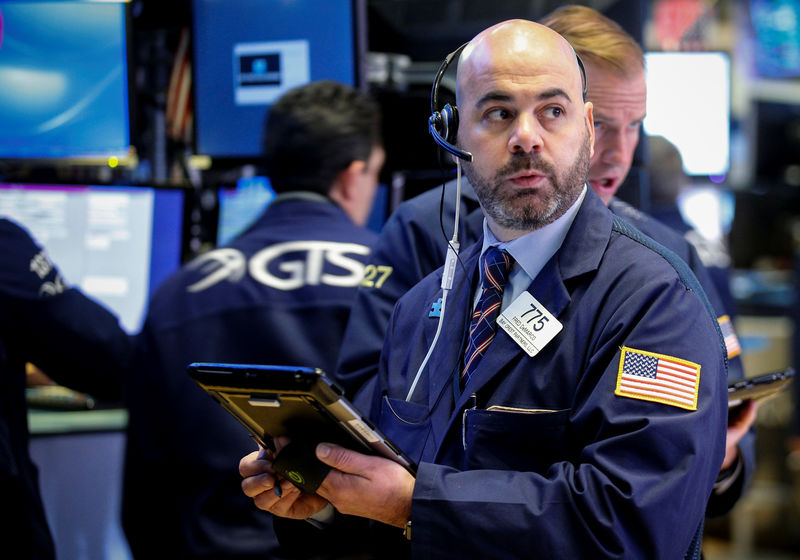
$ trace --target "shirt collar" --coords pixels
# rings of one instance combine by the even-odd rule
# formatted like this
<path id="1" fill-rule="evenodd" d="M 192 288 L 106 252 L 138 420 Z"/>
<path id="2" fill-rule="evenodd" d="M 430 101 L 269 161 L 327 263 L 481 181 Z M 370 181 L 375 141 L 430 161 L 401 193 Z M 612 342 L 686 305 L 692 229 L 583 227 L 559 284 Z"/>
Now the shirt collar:
<path id="1" fill-rule="evenodd" d="M 489 229 L 485 217 L 483 224 L 483 242 L 481 255 L 492 245 L 505 250 L 515 259 L 515 269 L 517 264 L 532 281 L 562 244 L 586 195 L 587 189 L 586 184 L 576 200 L 567 210 L 564 214 L 550 224 L 507 242 L 500 242 Z"/>

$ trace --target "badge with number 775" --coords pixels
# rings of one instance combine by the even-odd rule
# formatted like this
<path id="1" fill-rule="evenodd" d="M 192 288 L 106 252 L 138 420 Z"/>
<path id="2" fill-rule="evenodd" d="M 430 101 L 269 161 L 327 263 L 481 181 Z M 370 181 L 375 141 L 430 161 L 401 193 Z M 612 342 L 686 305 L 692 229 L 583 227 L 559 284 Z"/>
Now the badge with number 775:
<path id="1" fill-rule="evenodd" d="M 509 305 L 497 319 L 498 324 L 529 356 L 533 357 L 562 330 L 563 326 L 549 311 L 528 292 L 524 292 Z"/>

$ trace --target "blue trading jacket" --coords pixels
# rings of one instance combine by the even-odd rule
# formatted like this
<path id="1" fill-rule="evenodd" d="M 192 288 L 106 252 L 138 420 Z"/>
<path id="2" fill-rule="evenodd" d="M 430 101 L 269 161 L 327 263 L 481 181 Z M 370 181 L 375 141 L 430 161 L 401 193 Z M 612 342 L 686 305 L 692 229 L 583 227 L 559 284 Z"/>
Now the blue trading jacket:
<path id="1" fill-rule="evenodd" d="M 363 405 L 362 396 L 370 392 L 368 388 L 358 393 L 364 384 L 374 382 L 379 356 L 384 343 L 384 336 L 394 304 L 413 286 L 444 263 L 446 248 L 445 237 L 442 233 L 439 219 L 441 194 L 440 189 L 433 189 L 401 204 L 386 223 L 369 261 L 374 269 L 382 271 L 380 283 L 368 283 L 359 289 L 347 328 L 336 378 L 355 399 L 357 404 Z M 699 280 L 719 319 L 732 315 L 724 307 L 712 280 L 689 242 L 679 234 L 620 200 L 613 200 L 610 209 L 641 231 L 674 252 L 688 264 Z M 712 495 L 708 510 L 710 515 L 721 515 L 730 510 L 745 490 L 755 468 L 755 452 L 754 435 L 752 431 L 739 444 L 744 467 L 738 478 L 724 493 Z M 482 234 L 483 217 L 474 189 L 463 179 L 459 234 L 462 251 Z M 455 181 L 445 184 L 444 205 L 442 209 L 442 221 L 448 240 L 452 235 L 452 226 L 455 213 Z M 744 375 L 741 357 L 737 351 L 729 352 L 729 379 L 740 379 Z"/>
<path id="2" fill-rule="evenodd" d="M 398 302 L 390 321 L 378 377 L 372 392 L 372 419 L 419 464 L 412 506 L 412 558 L 682 558 L 703 518 L 708 497 L 722 461 L 727 411 L 724 347 L 718 326 L 692 274 L 682 261 L 612 215 L 590 190 L 563 244 L 527 290 L 560 321 L 564 328 L 532 359 L 501 328 L 463 392 L 455 389 L 474 288 L 480 243 L 463 254 L 466 273 L 458 267 L 439 343 L 410 402 L 405 402 L 406 393 L 435 333 L 437 319 L 428 317 L 432 305 L 441 295 L 439 271 L 426 278 Z M 699 363 L 700 373 L 696 411 L 616 394 L 623 347 Z"/>
<path id="3" fill-rule="evenodd" d="M 77 289 L 66 286 L 57 269 L 27 231 L 12 221 L 0 218 L 0 493 L 3 497 L 4 520 L 0 528 L 0 536 L 4 542 L 13 543 L 19 557 L 42 559 L 55 558 L 55 552 L 41 500 L 37 470 L 28 452 L 29 441 L 25 395 L 26 381 L 25 362 L 32 362 L 59 383 L 112 402 L 120 398 L 119 373 L 130 357 L 129 339 L 112 313 Z"/>
<path id="4" fill-rule="evenodd" d="M 353 224 L 344 212 L 333 203 L 290 198 L 274 202 L 251 228 L 227 246 L 200 256 L 165 281 L 152 299 L 146 321 L 137 340 L 137 366 L 126 393 L 130 414 L 123 503 L 123 525 L 136 557 L 216 557 L 271 556 L 277 549 L 270 516 L 258 511 L 241 492 L 241 480 L 236 467 L 240 458 L 256 448 L 245 430 L 187 376 L 186 365 L 198 361 L 298 365 L 333 370 L 356 288 L 363 277 L 364 267 L 375 234 Z M 182 473 L 182 482 L 176 486 L 171 473 Z"/>

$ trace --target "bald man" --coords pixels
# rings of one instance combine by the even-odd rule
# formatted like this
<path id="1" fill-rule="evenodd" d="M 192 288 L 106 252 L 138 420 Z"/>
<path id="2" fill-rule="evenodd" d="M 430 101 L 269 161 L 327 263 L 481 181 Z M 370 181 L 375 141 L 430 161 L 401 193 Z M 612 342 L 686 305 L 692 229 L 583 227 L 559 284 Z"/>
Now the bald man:
<path id="1" fill-rule="evenodd" d="M 592 102 L 595 125 L 594 153 L 590 162 L 588 184 L 610 209 L 645 234 L 674 252 L 690 266 L 711 303 L 725 336 L 728 359 L 728 378 L 735 381 L 744 377 L 741 351 L 732 323 L 733 314 L 726 302 L 730 296 L 722 293 L 692 245 L 680 234 L 614 196 L 630 171 L 646 110 L 646 89 L 643 53 L 637 42 L 617 24 L 594 9 L 585 6 L 569 5 L 556 9 L 540 21 L 568 40 L 585 63 L 588 81 L 587 99 Z M 441 190 L 437 188 L 405 201 L 388 220 L 373 251 L 368 269 L 374 272 L 362 284 L 352 309 L 336 373 L 337 381 L 361 404 L 360 397 L 369 394 L 370 387 L 360 390 L 366 384 L 373 383 L 377 372 L 377 364 L 392 310 L 397 300 L 415 284 L 444 263 L 447 245 L 441 228 L 450 239 L 455 212 L 455 180 L 445 185 L 440 219 Z M 707 509 L 709 517 L 729 512 L 746 490 L 755 468 L 755 448 L 752 427 L 756 414 L 756 403 L 749 401 L 730 416 L 726 440 L 726 456 Z M 465 179 L 459 204 L 458 240 L 462 249 L 474 242 L 482 233 L 483 214 L 472 186 Z"/>
<path id="2" fill-rule="evenodd" d="M 273 476 L 271 452 L 256 452 L 242 459 L 243 490 L 259 508 L 289 519 L 310 519 L 323 528 L 305 542 L 321 543 L 356 518 L 368 518 L 373 531 L 382 534 L 375 557 L 476 558 L 680 558 L 693 550 L 709 495 L 723 459 L 726 406 L 724 346 L 708 304 L 685 264 L 613 215 L 586 183 L 594 136 L 592 105 L 582 100 L 582 80 L 573 50 L 560 35 L 534 22 L 511 19 L 481 32 L 462 52 L 457 75 L 458 147 L 474 156 L 462 165 L 485 214 L 481 239 L 461 254 L 436 350 L 421 369 L 438 326 L 429 310 L 443 297 L 440 270 L 427 277 L 399 301 L 392 315 L 370 401 L 372 420 L 419 465 L 414 476 L 388 459 L 372 457 L 323 442 L 316 446 L 316 458 L 333 468 L 313 495 Z"/>

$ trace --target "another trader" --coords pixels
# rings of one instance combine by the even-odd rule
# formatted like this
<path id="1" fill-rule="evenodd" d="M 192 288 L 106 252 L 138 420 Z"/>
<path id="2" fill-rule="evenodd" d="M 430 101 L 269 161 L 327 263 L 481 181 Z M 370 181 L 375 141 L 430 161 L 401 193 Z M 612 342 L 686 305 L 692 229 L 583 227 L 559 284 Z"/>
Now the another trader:
<path id="1" fill-rule="evenodd" d="M 23 226 L 0 217 L 0 492 L 2 496 L 3 521 L 0 525 L 0 536 L 17 557 L 44 560 L 55 558 L 55 548 L 49 529 L 39 490 L 38 471 L 30 457 L 26 399 L 26 362 L 32 363 L 58 383 L 112 402 L 120 401 L 120 384 L 117 372 L 130 358 L 129 338 L 113 314 L 77 289 L 67 285 L 56 267 Z"/>
<path id="2" fill-rule="evenodd" d="M 199 256 L 164 282 L 152 299 L 144 326 L 137 340 L 138 365 L 126 396 L 130 411 L 124 490 L 123 523 L 133 554 L 138 558 L 169 557 L 281 557 L 269 516 L 256 510 L 242 495 L 235 463 L 252 445 L 245 429 L 190 380 L 185 370 L 190 362 L 231 362 L 311 366 L 333 371 L 349 311 L 375 236 L 364 227 L 371 208 L 384 155 L 380 142 L 380 118 L 376 103 L 364 93 L 336 82 L 324 81 L 301 86 L 286 93 L 270 108 L 265 135 L 265 167 L 277 197 L 255 223 L 229 245 Z M 170 473 L 185 473 L 186 479 L 176 488 Z"/>

